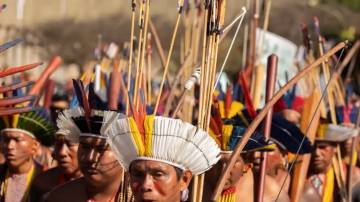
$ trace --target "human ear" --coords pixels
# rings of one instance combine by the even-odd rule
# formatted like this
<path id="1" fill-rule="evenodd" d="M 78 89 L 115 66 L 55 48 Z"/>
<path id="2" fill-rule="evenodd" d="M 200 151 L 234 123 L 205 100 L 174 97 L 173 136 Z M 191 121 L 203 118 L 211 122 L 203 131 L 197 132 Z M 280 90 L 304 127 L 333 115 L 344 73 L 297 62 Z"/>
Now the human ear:
<path id="1" fill-rule="evenodd" d="M 191 171 L 187 170 L 185 171 L 184 172 L 180 180 L 180 187 L 181 191 L 185 190 L 189 185 L 190 182 L 192 178 L 192 174 Z"/>
<path id="2" fill-rule="evenodd" d="M 40 144 L 37 140 L 33 139 L 32 142 L 31 147 L 32 155 L 34 156 L 38 154 L 40 148 Z"/>
<path id="3" fill-rule="evenodd" d="M 253 165 L 252 163 L 248 163 L 244 165 L 243 169 L 243 173 L 245 173 L 254 166 Z"/>

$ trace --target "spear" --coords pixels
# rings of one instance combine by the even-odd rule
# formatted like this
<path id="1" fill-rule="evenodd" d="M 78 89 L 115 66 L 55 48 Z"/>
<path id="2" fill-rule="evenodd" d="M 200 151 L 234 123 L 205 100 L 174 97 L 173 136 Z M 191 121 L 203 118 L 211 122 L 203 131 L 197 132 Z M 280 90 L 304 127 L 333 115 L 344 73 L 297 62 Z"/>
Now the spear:
<path id="1" fill-rule="evenodd" d="M 210 7 L 211 3 L 210 0 L 205 0 L 204 5 L 204 13 L 203 24 L 202 49 L 201 70 L 199 71 L 203 72 L 200 76 L 200 90 L 199 107 L 198 124 L 202 129 L 203 116 L 204 118 L 203 112 L 204 114 L 203 109 L 205 98 L 204 99 L 205 96 L 204 87 L 206 79 L 205 75 L 207 71 L 206 68 L 207 62 L 206 57 L 207 59 L 207 47 L 210 52 L 210 48 L 210 43 L 208 31 L 209 18 L 210 14 Z M 194 202 L 198 201 L 199 178 L 196 175 L 193 180 L 193 186 L 192 195 L 191 197 Z M 209 44 L 206 43 L 208 42 Z"/>
<path id="2" fill-rule="evenodd" d="M 225 169 L 221 175 L 211 199 L 215 202 L 217 200 L 221 193 L 232 168 L 233 168 L 237 158 L 240 154 L 250 137 L 256 129 L 273 105 L 291 88 L 301 79 L 324 61 L 341 49 L 343 49 L 347 44 L 347 42 L 341 42 L 334 47 L 321 57 L 316 60 L 315 62 L 306 67 L 295 76 L 275 94 L 264 107 L 261 111 L 251 123 L 245 132 L 242 139 L 237 143 L 236 147 L 232 153 L 231 158 Z M 331 81 L 333 77 L 331 77 L 330 80 Z"/>
<path id="3" fill-rule="evenodd" d="M 140 60 L 141 60 L 140 64 L 139 75 L 139 79 L 137 79 L 137 82 L 139 83 L 135 83 L 135 89 L 139 89 L 136 87 L 138 87 L 142 84 L 140 84 L 143 80 L 142 78 L 143 74 L 143 70 L 145 62 L 145 54 L 147 50 L 147 44 L 146 44 L 148 41 L 148 25 L 150 9 L 150 0 L 146 0 L 145 16 L 144 20 L 144 28 L 143 37 L 142 41 L 143 43 L 141 47 L 141 56 Z M 139 100 L 135 100 L 137 104 L 138 101 Z M 146 80 L 145 78 L 144 80 Z"/>
<path id="4" fill-rule="evenodd" d="M 140 4 L 139 15 L 139 23 L 138 21 L 139 27 L 139 38 L 137 55 L 136 62 L 136 66 L 135 85 L 135 89 L 134 93 L 133 106 L 137 102 L 138 92 L 137 88 L 138 90 L 140 75 L 140 67 L 141 57 L 141 53 L 143 42 L 143 36 L 142 38 L 143 33 L 145 17 L 145 13 L 146 5 L 145 7 L 146 0 L 142 0 Z M 136 106 L 135 107 L 136 109 Z"/>
<path id="5" fill-rule="evenodd" d="M 127 92 L 130 92 L 131 82 L 132 65 L 133 59 L 134 40 L 134 34 L 135 20 L 135 16 L 136 0 L 132 0 L 131 7 L 132 13 L 131 20 L 131 24 L 130 41 L 129 59 L 128 65 L 127 78 Z M 129 99 L 126 99 L 126 114 L 128 114 L 129 110 Z"/>
<path id="6" fill-rule="evenodd" d="M 176 37 L 178 28 L 179 26 L 182 12 L 184 0 L 179 0 L 178 3 L 178 8 L 179 6 L 177 18 L 173 33 L 170 45 L 169 51 L 164 69 L 163 76 L 160 85 L 159 93 L 157 97 L 156 103 L 154 109 L 153 113 L 155 116 L 159 105 L 159 104 L 165 80 L 168 70 L 173 49 L 175 42 Z"/>
<path id="7" fill-rule="evenodd" d="M 150 106 L 152 102 L 152 82 L 151 78 L 152 70 L 151 72 L 152 66 L 152 37 L 151 33 L 148 33 L 147 40 L 147 73 L 146 71 L 147 79 L 147 92 L 148 96 L 147 99 Z"/>

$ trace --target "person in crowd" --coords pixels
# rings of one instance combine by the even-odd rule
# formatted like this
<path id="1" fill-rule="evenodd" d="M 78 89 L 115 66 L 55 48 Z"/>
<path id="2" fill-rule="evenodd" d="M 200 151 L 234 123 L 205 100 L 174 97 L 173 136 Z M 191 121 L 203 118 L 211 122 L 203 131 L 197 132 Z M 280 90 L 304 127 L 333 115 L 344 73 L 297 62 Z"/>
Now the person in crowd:
<path id="1" fill-rule="evenodd" d="M 42 166 L 35 161 L 34 158 L 41 144 L 50 145 L 53 139 L 55 128 L 51 123 L 46 113 L 43 109 L 40 109 L 29 112 L 8 116 L 1 117 L 0 121 L 2 150 L 5 158 L 5 163 L 0 165 L 0 201 L 9 202 L 14 202 L 27 201 L 29 198 L 29 191 L 35 177 L 42 172 Z"/>

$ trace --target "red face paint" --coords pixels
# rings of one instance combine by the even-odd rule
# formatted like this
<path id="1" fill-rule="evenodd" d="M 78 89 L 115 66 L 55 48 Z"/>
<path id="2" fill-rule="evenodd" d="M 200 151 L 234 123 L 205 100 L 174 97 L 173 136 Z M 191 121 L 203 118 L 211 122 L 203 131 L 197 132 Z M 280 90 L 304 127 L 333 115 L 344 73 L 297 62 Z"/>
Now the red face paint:
<path id="1" fill-rule="evenodd" d="M 155 189 L 162 195 L 165 196 L 163 195 L 167 195 L 166 194 L 162 188 L 161 187 L 160 183 L 158 182 L 154 182 Z"/>
<path id="2" fill-rule="evenodd" d="M 133 192 L 136 192 L 134 193 L 138 192 L 138 191 L 140 187 L 140 183 L 138 182 L 133 182 L 132 185 Z"/>

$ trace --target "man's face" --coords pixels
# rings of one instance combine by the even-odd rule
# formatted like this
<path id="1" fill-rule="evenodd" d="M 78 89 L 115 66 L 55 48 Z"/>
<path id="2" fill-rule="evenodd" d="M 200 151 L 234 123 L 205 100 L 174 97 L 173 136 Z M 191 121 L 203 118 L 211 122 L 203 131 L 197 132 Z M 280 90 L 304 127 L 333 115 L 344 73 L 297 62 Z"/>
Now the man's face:
<path id="1" fill-rule="evenodd" d="M 70 175 L 74 174 L 79 171 L 78 160 L 77 158 L 78 144 L 70 142 L 70 141 L 66 139 L 64 135 L 56 135 L 55 140 L 54 153 L 54 157 L 57 161 L 59 166 L 65 173 L 65 174 Z"/>
<path id="2" fill-rule="evenodd" d="M 250 164 L 245 164 L 241 156 L 238 156 L 238 157 L 234 166 L 230 172 L 230 174 L 225 183 L 223 190 L 225 190 L 231 187 L 235 187 L 238 182 L 243 175 L 251 166 Z M 209 180 L 213 181 L 217 181 L 218 180 L 216 176 L 220 176 L 221 174 L 225 169 L 227 165 L 230 160 L 231 154 L 229 153 L 222 153 L 220 161 L 206 174 L 215 180 Z"/>
<path id="3" fill-rule="evenodd" d="M 8 165 L 13 168 L 17 168 L 27 162 L 34 156 L 39 145 L 38 145 L 37 141 L 28 135 L 23 133 L 19 131 L 4 131 L 2 134 L 1 145 L 2 143 L 2 150 L 5 158 Z"/>
<path id="4" fill-rule="evenodd" d="M 132 163 L 130 169 L 131 187 L 135 197 L 135 201 L 155 201 L 162 202 L 173 201 L 175 202 L 180 201 L 180 192 L 186 189 L 191 179 L 192 175 L 190 171 L 184 171 L 181 176 L 177 177 L 176 169 L 172 166 L 168 164 L 156 161 L 146 160 L 139 160 Z"/>
<path id="5" fill-rule="evenodd" d="M 335 150 L 335 145 L 331 144 L 333 143 L 325 142 L 321 142 L 319 141 L 315 143 L 315 149 L 312 155 L 311 156 L 311 168 L 314 173 L 314 174 L 325 173 L 331 165 L 333 154 L 334 156 Z"/>
<path id="6" fill-rule="evenodd" d="M 115 155 L 110 148 L 105 139 L 101 138 L 91 137 L 80 137 L 78 152 L 78 160 L 80 169 L 84 176 L 86 180 L 95 185 L 105 184 L 117 177 L 121 176 L 122 169 L 120 165 L 116 159 Z"/>
<path id="7" fill-rule="evenodd" d="M 276 175 L 278 169 L 283 169 L 285 168 L 286 160 L 286 155 L 285 153 L 280 151 L 280 149 L 276 146 L 274 150 L 272 151 L 267 152 L 267 161 L 266 172 L 271 175 Z"/>

